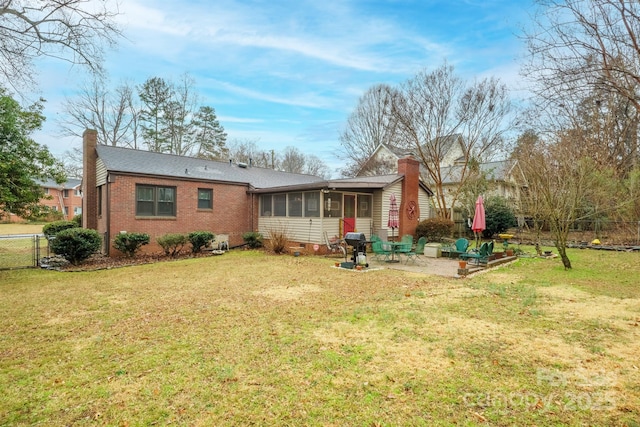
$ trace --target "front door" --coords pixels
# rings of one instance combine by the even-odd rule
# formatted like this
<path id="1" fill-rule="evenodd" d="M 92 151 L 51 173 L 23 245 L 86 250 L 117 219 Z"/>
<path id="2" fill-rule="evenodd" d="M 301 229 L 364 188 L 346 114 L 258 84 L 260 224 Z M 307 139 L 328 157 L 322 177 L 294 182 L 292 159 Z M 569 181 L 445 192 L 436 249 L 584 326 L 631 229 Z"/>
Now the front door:
<path id="1" fill-rule="evenodd" d="M 355 231 L 355 223 L 356 201 L 356 195 L 348 195 L 344 194 L 343 211 L 343 217 L 344 225 L 343 232 L 344 234 Z"/>

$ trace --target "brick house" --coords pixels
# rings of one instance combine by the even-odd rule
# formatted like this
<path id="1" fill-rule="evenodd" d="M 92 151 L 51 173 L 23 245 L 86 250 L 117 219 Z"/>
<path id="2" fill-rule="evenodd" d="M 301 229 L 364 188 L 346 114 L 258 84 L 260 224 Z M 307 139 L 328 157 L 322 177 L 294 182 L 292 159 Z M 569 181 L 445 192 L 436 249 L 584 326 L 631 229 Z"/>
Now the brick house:
<path id="1" fill-rule="evenodd" d="M 81 180 L 77 179 L 68 179 L 65 183 L 59 184 L 51 180 L 39 183 L 46 195 L 40 199 L 39 204 L 47 207 L 53 211 L 60 212 L 63 220 L 71 220 L 74 216 L 82 214 L 82 203 Z M 26 220 L 12 213 L 2 213 L 2 220 L 10 222 L 23 222 Z"/>
<path id="2" fill-rule="evenodd" d="M 41 199 L 40 203 L 51 208 L 53 210 L 62 212 L 64 220 L 71 220 L 74 216 L 82 214 L 82 204 L 81 179 L 69 179 L 64 183 L 59 185 L 52 181 L 49 181 L 42 184 L 46 195 L 52 197 Z"/>
<path id="3" fill-rule="evenodd" d="M 399 173 L 385 176 L 332 180 L 310 175 L 288 173 L 241 163 L 214 161 L 97 144 L 96 131 L 86 130 L 83 137 L 83 225 L 101 232 L 105 241 L 104 252 L 113 255 L 118 253 L 112 246 L 114 237 L 120 232 L 144 232 L 150 235 L 152 243 L 142 249 L 150 252 L 159 250 L 155 239 L 167 233 L 186 233 L 205 230 L 229 236 L 230 247 L 243 244 L 242 235 L 248 231 L 258 231 L 268 238 L 273 227 L 286 228 L 290 242 L 305 245 L 323 244 L 325 233 L 336 235 L 357 229 L 368 234 L 386 228 L 389 193 L 395 193 L 402 212 L 400 230 L 404 233 L 412 233 L 420 216 L 424 219 L 430 215 L 430 190 L 419 181 L 419 162 L 409 158 L 399 160 Z"/>

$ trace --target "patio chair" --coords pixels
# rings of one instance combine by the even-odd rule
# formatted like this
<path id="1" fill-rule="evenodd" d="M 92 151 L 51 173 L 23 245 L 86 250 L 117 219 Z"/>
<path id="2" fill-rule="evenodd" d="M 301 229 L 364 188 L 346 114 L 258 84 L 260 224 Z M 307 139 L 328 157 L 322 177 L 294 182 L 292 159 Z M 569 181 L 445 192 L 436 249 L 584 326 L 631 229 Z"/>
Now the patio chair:
<path id="1" fill-rule="evenodd" d="M 454 258 L 458 257 L 462 254 L 467 253 L 469 246 L 469 241 L 465 238 L 459 238 L 452 244 L 447 247 L 443 247 L 442 250 L 444 252 L 448 252 L 449 258 Z"/>
<path id="2" fill-rule="evenodd" d="M 400 255 L 404 255 L 406 256 L 411 252 L 413 244 L 413 236 L 411 235 L 404 235 L 401 239 L 401 241 L 396 244 L 395 249 L 396 254 Z"/>
<path id="3" fill-rule="evenodd" d="M 333 239 L 329 239 L 327 232 L 324 232 L 325 243 L 329 251 L 333 254 L 338 252 L 346 259 L 347 254 L 346 247 L 342 245 L 342 240 L 337 238 Z"/>
<path id="4" fill-rule="evenodd" d="M 374 254 L 374 256 L 378 261 L 382 256 L 384 261 L 388 260 L 390 255 L 392 254 L 391 250 L 389 246 L 386 249 L 384 243 L 380 240 L 374 240 L 371 245 L 372 245 L 372 250 Z"/>
<path id="5" fill-rule="evenodd" d="M 489 256 L 489 245 L 487 242 L 483 242 L 477 252 L 471 252 L 460 254 L 460 258 L 464 260 L 475 260 L 475 264 L 479 265 L 481 263 L 487 263 Z"/>
<path id="6" fill-rule="evenodd" d="M 406 265 L 410 259 L 411 260 L 415 263 L 419 256 L 423 254 L 427 239 L 424 236 L 419 238 L 417 243 L 415 247 L 411 251 L 406 254 L 407 258 L 405 262 Z"/>

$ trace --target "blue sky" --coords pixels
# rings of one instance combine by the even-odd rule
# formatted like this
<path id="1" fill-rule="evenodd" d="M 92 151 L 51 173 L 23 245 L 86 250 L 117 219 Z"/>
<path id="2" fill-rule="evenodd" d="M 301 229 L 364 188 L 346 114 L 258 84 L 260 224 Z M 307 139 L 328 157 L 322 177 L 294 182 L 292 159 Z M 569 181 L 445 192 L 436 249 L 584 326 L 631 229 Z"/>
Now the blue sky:
<path id="1" fill-rule="evenodd" d="M 126 79 L 140 85 L 149 77 L 176 79 L 186 71 L 196 80 L 196 89 L 203 97 L 201 104 L 213 106 L 230 140 L 253 140 L 263 149 L 280 151 L 289 146 L 295 146 L 307 154 L 316 154 L 334 170 L 342 164 L 335 154 L 339 149 L 339 133 L 360 96 L 371 86 L 380 83 L 399 84 L 423 69 L 431 70 L 447 62 L 455 66 L 457 73 L 468 79 L 496 76 L 513 89 L 514 99 L 520 96 L 519 62 L 524 52 L 524 43 L 517 37 L 533 9 L 531 0 L 244 0 L 122 0 L 119 19 L 127 39 L 121 40 L 117 49 L 108 53 L 105 64 L 113 86 Z M 59 137 L 56 121 L 64 97 L 74 97 L 79 82 L 88 77 L 77 67 L 70 67 L 67 63 L 48 60 L 40 64 L 39 81 L 42 96 L 46 99 L 47 124 L 36 138 L 58 156 L 81 141 Z"/>

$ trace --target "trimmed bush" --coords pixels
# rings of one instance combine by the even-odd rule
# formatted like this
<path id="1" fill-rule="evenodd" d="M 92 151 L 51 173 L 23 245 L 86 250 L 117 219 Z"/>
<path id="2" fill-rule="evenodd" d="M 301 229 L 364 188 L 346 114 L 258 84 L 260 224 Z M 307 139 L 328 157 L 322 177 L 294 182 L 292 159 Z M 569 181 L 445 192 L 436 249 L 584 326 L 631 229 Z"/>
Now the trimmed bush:
<path id="1" fill-rule="evenodd" d="M 63 229 L 55 235 L 55 239 L 50 240 L 49 246 L 54 253 L 61 256 L 74 265 L 76 265 L 90 257 L 94 253 L 98 252 L 101 246 L 101 239 L 100 235 L 96 230 L 77 228 Z"/>
<path id="2" fill-rule="evenodd" d="M 48 240 L 57 235 L 61 231 L 69 229 L 78 228 L 77 222 L 72 221 L 60 220 L 62 221 L 57 221 L 47 224 L 43 228 L 43 233 Z"/>
<path id="3" fill-rule="evenodd" d="M 80 214 L 76 215 L 71 220 L 77 224 L 77 227 L 82 227 L 82 215 Z"/>
<path id="4" fill-rule="evenodd" d="M 242 235 L 243 239 L 248 246 L 248 247 L 252 249 L 261 248 L 263 245 L 263 237 L 261 233 L 255 232 L 247 232 Z"/>
<path id="5" fill-rule="evenodd" d="M 157 238 L 157 242 L 163 249 L 165 254 L 173 257 L 180 253 L 183 248 L 188 242 L 188 237 L 186 234 L 174 233 L 169 233 L 164 235 Z"/>
<path id="6" fill-rule="evenodd" d="M 489 238 L 496 234 L 497 234 L 507 231 L 508 229 L 517 225 L 517 221 L 515 216 L 508 204 L 507 200 L 501 197 L 492 197 L 485 202 L 485 212 L 486 228 L 483 232 L 483 237 Z"/>
<path id="7" fill-rule="evenodd" d="M 133 257 L 138 250 L 144 245 L 149 244 L 150 240 L 150 236 L 145 233 L 122 233 L 115 236 L 113 247 L 123 253 L 129 257 Z"/>
<path id="8" fill-rule="evenodd" d="M 203 248 L 209 246 L 212 241 L 214 240 L 215 236 L 213 233 L 206 231 L 195 231 L 197 232 L 192 232 L 188 234 L 188 239 L 191 244 L 192 248 L 192 253 L 197 253 L 201 252 Z"/>
<path id="9" fill-rule="evenodd" d="M 434 218 L 430 218 L 422 221 L 417 225 L 415 233 L 416 234 L 415 238 L 426 237 L 428 242 L 437 242 L 442 240 L 443 238 L 452 236 L 455 224 L 453 220 L 436 217 Z"/>

